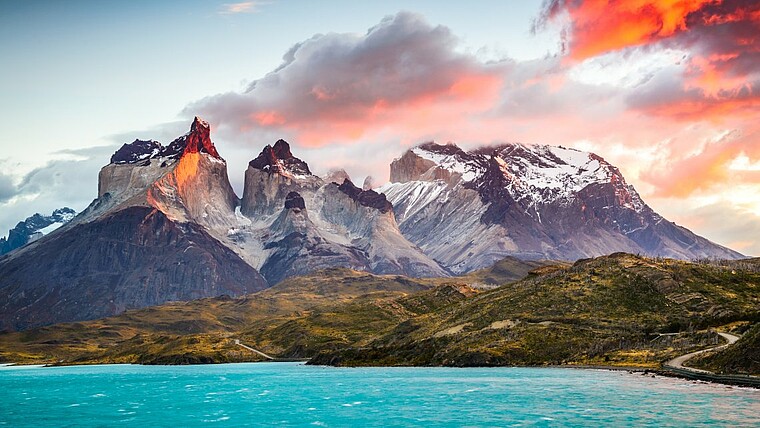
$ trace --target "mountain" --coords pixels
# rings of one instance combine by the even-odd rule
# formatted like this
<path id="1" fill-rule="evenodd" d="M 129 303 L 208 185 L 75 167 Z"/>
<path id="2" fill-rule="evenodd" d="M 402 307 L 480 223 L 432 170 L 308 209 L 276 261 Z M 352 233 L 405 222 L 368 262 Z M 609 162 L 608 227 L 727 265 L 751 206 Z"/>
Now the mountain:
<path id="1" fill-rule="evenodd" d="M 332 175 L 326 180 L 313 174 L 306 163 L 293 155 L 287 142 L 279 140 L 272 146 L 267 145 L 257 157 L 250 162 L 245 174 L 244 188 L 240 211 L 251 223 L 240 226 L 230 233 L 231 239 L 272 284 L 288 276 L 303 274 L 330 267 L 348 267 L 380 274 L 401 274 L 422 277 L 447 275 L 446 271 L 403 237 L 396 223 L 391 205 L 381 193 L 356 187 L 345 172 Z M 340 183 L 328 179 L 343 179 Z"/>
<path id="2" fill-rule="evenodd" d="M 391 164 L 391 182 L 375 190 L 370 176 L 358 187 L 344 170 L 336 170 L 323 177 L 316 176 L 306 162 L 296 156 L 284 139 L 266 146 L 246 167 L 242 199 L 237 196 L 230 185 L 226 163 L 211 140 L 209 124 L 196 116 L 188 132 L 166 145 L 152 140 L 136 140 L 120 147 L 98 174 L 98 197 L 81 213 L 56 231 L 0 258 L 0 293 L 7 298 L 0 303 L 0 329 L 18 330 L 61 322 L 93 319 L 170 301 L 227 295 L 235 297 L 265 289 L 288 278 L 336 267 L 411 277 L 444 277 L 485 268 L 510 256 L 499 268 L 474 273 L 472 279 L 486 289 L 498 280 L 530 270 L 521 260 L 572 260 L 619 251 L 680 258 L 736 258 L 742 255 L 710 242 L 660 217 L 648 207 L 615 167 L 596 155 L 558 147 L 511 144 L 466 152 L 455 145 L 424 144 L 410 150 Z"/>
<path id="3" fill-rule="evenodd" d="M 65 207 L 54 210 L 50 216 L 44 216 L 38 213 L 35 214 L 18 223 L 14 228 L 9 231 L 8 237 L 0 238 L 0 255 L 6 254 L 31 242 L 49 233 L 67 223 L 76 216 L 76 212 L 69 207 Z"/>
<path id="4" fill-rule="evenodd" d="M 650 208 L 616 168 L 597 155 L 567 148 L 537 145 L 510 144 L 465 151 L 453 144 L 443 145 L 427 143 L 409 150 L 391 164 L 390 182 L 376 190 L 385 194 L 392 204 L 402 234 L 432 258 L 454 273 L 461 273 L 488 266 L 506 256 L 533 259 L 574 260 L 608 254 L 619 251 L 683 259 L 708 258 L 732 259 L 744 257 L 739 253 L 711 242 L 665 219 Z"/>
<path id="5" fill-rule="evenodd" d="M 381 274 L 401 274 L 419 277 L 448 275 L 446 271 L 403 237 L 395 221 L 392 207 L 383 194 L 354 186 L 346 174 L 341 183 L 326 181 L 312 174 L 307 164 L 293 155 L 287 142 L 280 140 L 264 149 L 247 167 L 243 200 L 237 198 L 228 180 L 227 165 L 210 139 L 210 125 L 196 116 L 188 132 L 165 146 L 153 140 L 136 140 L 119 148 L 99 173 L 98 197 L 65 227 L 0 260 L 0 292 L 8 298 L 0 303 L 0 329 L 18 330 L 61 322 L 85 320 L 114 315 L 129 309 L 156 305 L 169 301 L 226 295 L 238 296 L 261 290 L 290 277 L 332 267 L 346 267 Z"/>
<path id="6" fill-rule="evenodd" d="M 118 314 L 128 309 L 155 305 L 174 300 L 187 300 L 226 294 L 237 296 L 257 291 L 269 286 L 263 277 L 234 251 L 222 243 L 214 234 L 233 219 L 237 200 L 227 178 L 226 163 L 219 155 L 209 137 L 209 125 L 196 117 L 189 132 L 167 146 L 138 140 L 119 149 L 99 174 L 99 197 L 84 211 L 64 226 L 20 249 L 0 258 L 0 292 L 5 298 L 0 304 L 0 328 L 15 330 L 61 322 L 85 320 Z"/>

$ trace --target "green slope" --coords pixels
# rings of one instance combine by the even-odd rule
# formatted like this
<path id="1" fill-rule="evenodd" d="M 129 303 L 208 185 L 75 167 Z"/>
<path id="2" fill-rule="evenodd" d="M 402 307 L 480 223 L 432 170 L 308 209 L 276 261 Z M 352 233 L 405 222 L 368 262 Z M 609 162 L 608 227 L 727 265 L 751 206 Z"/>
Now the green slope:
<path id="1" fill-rule="evenodd" d="M 451 305 L 412 319 L 399 328 L 360 348 L 356 347 L 319 355 L 313 363 L 352 365 L 450 365 L 457 366 L 545 364 L 589 364 L 658 366 L 660 362 L 689 350 L 709 345 L 715 340 L 714 335 L 699 330 L 739 320 L 757 320 L 760 306 L 760 273 L 732 269 L 718 266 L 663 259 L 651 259 L 625 254 L 580 261 L 566 269 L 538 269 L 545 273 L 477 295 L 459 304 Z"/>
<path id="2" fill-rule="evenodd" d="M 312 358 L 315 364 L 356 365 L 509 365 L 584 364 L 658 367 L 661 361 L 716 343 L 719 339 L 707 329 L 738 321 L 753 322 L 760 320 L 760 274 L 753 263 L 726 265 L 646 258 L 623 253 L 569 264 L 527 266 L 508 259 L 493 267 L 460 278 L 414 279 L 398 276 L 380 276 L 338 268 L 286 280 L 270 289 L 241 298 L 216 298 L 164 305 L 126 313 L 119 316 L 87 322 L 63 324 L 27 331 L 0 335 L 0 357 L 4 361 L 19 362 L 184 364 L 260 360 L 259 356 L 236 345 L 235 339 L 271 355 L 290 358 Z M 516 283 L 508 281 L 518 267 L 529 275 Z M 507 283 L 490 291 L 480 291 L 485 283 Z"/>

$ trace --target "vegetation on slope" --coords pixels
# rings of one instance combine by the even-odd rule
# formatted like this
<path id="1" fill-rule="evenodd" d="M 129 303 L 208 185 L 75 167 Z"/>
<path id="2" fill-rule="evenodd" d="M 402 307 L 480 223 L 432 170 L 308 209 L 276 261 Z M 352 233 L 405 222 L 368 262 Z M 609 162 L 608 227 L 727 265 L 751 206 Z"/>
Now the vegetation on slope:
<path id="1" fill-rule="evenodd" d="M 332 269 L 284 281 L 268 290 L 237 299 L 221 297 L 159 306 L 125 313 L 119 316 L 87 322 L 62 324 L 33 330 L 0 335 L 0 359 L 15 362 L 186 364 L 261 360 L 260 356 L 237 345 L 235 339 L 271 355 L 289 358 L 311 358 L 314 364 L 357 365 L 448 365 L 452 366 L 582 364 L 658 367 L 663 360 L 722 342 L 710 329 L 735 321 L 756 322 L 760 319 L 760 273 L 752 268 L 639 257 L 627 254 L 615 254 L 572 264 L 540 265 L 521 281 L 509 282 L 511 260 L 461 278 L 433 279 L 412 279 L 400 276 L 380 276 L 343 269 Z M 497 282 L 504 285 L 488 291 L 478 291 L 483 285 Z"/>
<path id="2" fill-rule="evenodd" d="M 757 320 L 760 306 L 760 273 L 733 270 L 718 266 L 663 259 L 653 259 L 618 253 L 609 256 L 580 261 L 566 269 L 543 268 L 530 277 L 401 323 L 397 328 L 365 346 L 322 353 L 312 361 L 321 364 L 352 365 L 449 365 L 453 366 L 575 364 L 633 365 L 656 367 L 662 361 L 693 349 L 718 343 L 720 339 L 704 329 L 739 320 Z"/>
<path id="3" fill-rule="evenodd" d="M 366 319 L 369 327 L 381 322 L 393 323 L 394 318 L 382 315 L 385 302 L 435 287 L 442 279 L 415 279 L 393 275 L 380 276 L 346 269 L 329 269 L 307 276 L 290 278 L 269 289 L 240 298 L 218 297 L 185 302 L 177 302 L 149 308 L 128 311 L 118 316 L 92 321 L 60 324 L 19 332 L 0 334 L 0 361 L 28 363 L 107 363 L 181 364 L 212 362 L 259 361 L 260 356 L 242 348 L 233 342 L 236 338 L 274 355 L 286 354 L 298 357 L 308 356 L 287 349 L 299 347 L 297 330 L 288 331 L 303 317 L 316 325 L 320 319 L 328 318 L 328 325 L 334 324 L 333 340 L 314 339 L 328 344 L 333 342 L 346 344 L 345 340 L 334 340 L 345 336 L 345 325 L 361 332 L 362 319 Z M 351 320 L 342 324 L 330 319 L 335 307 L 362 308 L 359 312 L 344 314 Z M 306 336 L 320 338 L 316 330 Z M 356 300 L 356 306 L 347 305 Z"/>

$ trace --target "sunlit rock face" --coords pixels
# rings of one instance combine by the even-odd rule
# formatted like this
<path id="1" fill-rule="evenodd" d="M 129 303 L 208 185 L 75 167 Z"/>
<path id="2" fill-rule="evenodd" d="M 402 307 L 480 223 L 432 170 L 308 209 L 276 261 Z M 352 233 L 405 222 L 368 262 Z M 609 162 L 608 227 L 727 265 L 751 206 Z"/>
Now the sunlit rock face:
<path id="1" fill-rule="evenodd" d="M 155 305 L 174 300 L 186 300 L 223 295 L 239 296 L 263 289 L 270 286 L 256 269 L 224 241 L 227 231 L 239 222 L 235 211 L 239 201 L 229 183 L 226 166 L 210 139 L 210 125 L 196 117 L 189 132 L 165 146 L 155 142 L 138 140 L 119 149 L 99 174 L 99 197 L 83 212 L 60 228 L 0 260 L 0 289 L 8 298 L 3 304 L 0 328 L 21 329 L 60 322 L 82 320 L 114 315 L 129 309 Z"/>
<path id="2" fill-rule="evenodd" d="M 377 190 L 384 193 L 392 204 L 402 233 L 426 254 L 454 272 L 465 272 L 488 265 L 506 256 L 573 260 L 621 251 L 686 259 L 703 257 L 738 258 L 740 254 L 711 242 L 664 219 L 647 206 L 633 187 L 628 185 L 618 169 L 595 154 L 560 147 L 513 144 L 484 148 L 467 152 L 454 145 L 427 143 L 409 150 L 391 164 L 391 181 Z"/>

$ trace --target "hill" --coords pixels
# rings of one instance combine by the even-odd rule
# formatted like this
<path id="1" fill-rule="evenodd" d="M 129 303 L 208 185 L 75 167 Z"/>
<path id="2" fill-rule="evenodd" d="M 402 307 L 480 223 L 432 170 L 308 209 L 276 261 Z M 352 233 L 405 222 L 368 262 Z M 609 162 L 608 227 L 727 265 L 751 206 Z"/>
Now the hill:
<path id="1" fill-rule="evenodd" d="M 502 261 L 492 268 L 457 278 L 413 279 L 399 275 L 378 275 L 338 268 L 323 270 L 311 275 L 290 278 L 274 287 L 239 298 L 220 297 L 168 304 L 127 312 L 119 316 L 92 321 L 62 324 L 0 335 L 0 358 L 4 361 L 23 362 L 184 364 L 259 360 L 259 356 L 234 344 L 236 339 L 267 354 L 282 358 L 312 358 L 311 364 L 352 365 L 431 365 L 468 366 L 561 364 L 635 366 L 657 368 L 665 359 L 713 345 L 721 340 L 709 329 L 738 321 L 746 323 L 760 321 L 760 272 L 716 263 L 694 263 L 619 253 L 608 256 L 583 260 L 573 264 L 541 265 L 530 271 L 526 278 L 483 292 L 483 285 L 514 275 L 504 268 L 517 263 L 513 260 Z"/>
<path id="2" fill-rule="evenodd" d="M 460 366 L 570 364 L 634 365 L 657 367 L 660 362 L 685 351 L 709 345 L 719 339 L 703 329 L 739 320 L 758 320 L 760 304 L 760 274 L 749 271 L 738 271 L 718 266 L 665 259 L 654 259 L 619 253 L 608 256 L 578 261 L 568 269 L 542 268 L 526 279 L 475 296 L 455 305 L 447 306 L 399 324 L 394 330 L 361 348 L 357 347 L 319 354 L 312 363 L 342 365 L 437 365 Z"/>
<path id="3" fill-rule="evenodd" d="M 20 332 L 10 332 L 0 335 L 0 361 L 34 363 L 164 363 L 171 364 L 246 361 L 259 360 L 258 356 L 235 345 L 233 337 L 241 339 L 246 343 L 264 347 L 267 352 L 278 355 L 286 351 L 286 340 L 299 344 L 295 331 L 283 331 L 276 328 L 302 318 L 326 328 L 323 315 L 330 307 L 361 308 L 359 312 L 346 311 L 352 321 L 340 331 L 343 336 L 345 328 L 360 329 L 360 319 L 365 318 L 375 321 L 384 318 L 380 313 L 388 300 L 431 289 L 441 281 L 437 279 L 412 279 L 395 275 L 380 276 L 341 268 L 319 271 L 313 275 L 289 278 L 276 286 L 238 299 L 225 296 L 182 302 L 172 302 L 159 306 L 129 311 L 117 316 L 85 322 L 63 323 Z M 325 334 L 308 335 L 323 342 Z M 391 324 L 395 319 L 386 317 Z"/>

